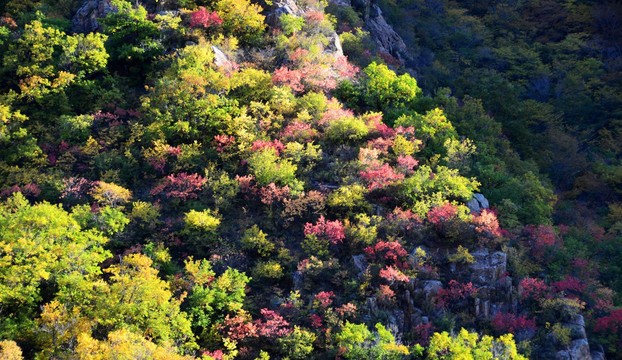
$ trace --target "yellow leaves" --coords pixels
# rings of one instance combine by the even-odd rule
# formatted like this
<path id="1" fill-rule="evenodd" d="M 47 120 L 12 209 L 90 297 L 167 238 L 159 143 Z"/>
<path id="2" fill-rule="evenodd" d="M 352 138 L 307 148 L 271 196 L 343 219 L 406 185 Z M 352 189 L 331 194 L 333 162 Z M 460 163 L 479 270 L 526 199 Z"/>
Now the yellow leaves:
<path id="1" fill-rule="evenodd" d="M 113 207 L 124 204 L 132 198 L 132 195 L 130 191 L 122 187 L 112 183 L 107 183 L 102 181 L 98 181 L 96 186 L 91 192 L 91 194 L 95 200 L 102 204 L 107 205 Z"/>
<path id="2" fill-rule="evenodd" d="M 78 339 L 78 345 L 76 349 L 76 354 L 79 360 L 121 360 L 139 359 L 162 360 L 189 360 L 194 359 L 190 356 L 183 356 L 178 354 L 178 349 L 171 345 L 166 343 L 161 345 L 157 345 L 143 337 L 126 329 L 122 329 L 110 333 L 107 340 L 99 341 L 86 334 L 82 334 Z"/>
<path id="3" fill-rule="evenodd" d="M 212 213 L 210 210 L 198 211 L 192 210 L 185 214 L 185 222 L 188 227 L 195 229 L 204 231 L 209 232 L 216 230 L 220 224 L 220 219 L 212 215 Z"/>
<path id="4" fill-rule="evenodd" d="M 22 352 L 18 345 L 13 341 L 8 340 L 0 341 L 0 360 L 23 360 Z"/>
<path id="5" fill-rule="evenodd" d="M 475 263 L 475 259 L 474 259 L 473 255 L 470 254 L 467 248 L 465 248 L 461 245 L 459 245 L 457 249 L 455 254 L 449 255 L 448 259 L 449 259 L 450 262 L 455 263 L 457 262 L 469 264 Z"/>
<path id="6" fill-rule="evenodd" d="M 185 263 L 185 267 L 186 271 L 190 276 L 194 283 L 198 286 L 202 286 L 212 281 L 216 273 L 211 269 L 211 264 L 206 260 L 202 259 L 195 262 L 191 256 Z"/>

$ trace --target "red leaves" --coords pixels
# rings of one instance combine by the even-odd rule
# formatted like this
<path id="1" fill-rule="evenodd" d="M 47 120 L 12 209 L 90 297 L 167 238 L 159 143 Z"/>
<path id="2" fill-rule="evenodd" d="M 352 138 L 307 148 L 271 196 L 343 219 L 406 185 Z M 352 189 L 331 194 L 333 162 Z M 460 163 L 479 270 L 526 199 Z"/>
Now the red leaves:
<path id="1" fill-rule="evenodd" d="M 477 288 L 473 286 L 472 282 L 466 283 L 460 283 L 455 280 L 450 280 L 448 288 L 444 288 L 439 290 L 435 298 L 436 302 L 436 306 L 445 309 L 450 304 L 452 304 L 464 299 L 477 293 Z"/>
<path id="2" fill-rule="evenodd" d="M 390 282 L 390 283 L 399 282 L 407 282 L 410 280 L 408 277 L 392 266 L 388 266 L 383 269 L 381 269 L 379 273 L 380 277 Z"/>
<path id="3" fill-rule="evenodd" d="M 567 274 L 565 279 L 551 284 L 551 288 L 556 292 L 563 292 L 567 294 L 570 292 L 581 293 L 585 289 L 587 285 L 578 279 Z"/>
<path id="4" fill-rule="evenodd" d="M 191 18 L 190 27 L 195 28 L 193 27 L 201 26 L 205 28 L 211 27 L 217 25 L 221 25 L 223 21 L 218 15 L 216 11 L 212 12 L 207 11 L 205 7 L 200 7 L 200 9 L 196 11 L 191 14 Z"/>
<path id="5" fill-rule="evenodd" d="M 442 226 L 443 223 L 453 218 L 457 215 L 457 207 L 450 203 L 446 203 L 441 206 L 434 208 L 428 212 L 427 217 L 430 222 L 437 226 Z"/>
<path id="6" fill-rule="evenodd" d="M 317 131 L 313 129 L 310 124 L 307 124 L 300 121 L 295 121 L 288 125 L 282 130 L 280 135 L 284 141 L 294 141 L 309 142 L 317 136 Z"/>
<path id="7" fill-rule="evenodd" d="M 288 335 L 292 330 L 289 328 L 290 324 L 280 315 L 276 312 L 265 308 L 261 309 L 261 313 L 264 319 L 263 321 L 259 320 L 255 320 L 254 323 L 257 327 L 257 331 L 259 336 L 271 338 L 282 337 Z"/>
<path id="8" fill-rule="evenodd" d="M 369 258 L 373 260 L 380 260 L 384 262 L 389 265 L 394 265 L 401 269 L 404 269 L 408 267 L 408 263 L 407 263 L 405 258 L 408 254 L 406 250 L 402 246 L 402 245 L 395 241 L 389 242 L 380 241 L 373 247 L 367 247 L 365 251 Z"/>
<path id="9" fill-rule="evenodd" d="M 385 163 L 381 165 L 375 165 L 366 170 L 360 172 L 360 176 L 364 179 L 369 183 L 368 187 L 370 191 L 382 188 L 399 180 L 404 178 L 404 174 L 395 173 L 393 169 L 390 165 Z"/>
<path id="10" fill-rule="evenodd" d="M 322 214 L 315 225 L 308 223 L 305 224 L 304 233 L 305 235 L 309 235 L 313 234 L 322 239 L 328 239 L 331 243 L 335 244 L 340 243 L 345 239 L 345 235 L 343 225 L 339 220 L 331 221 L 327 221 Z"/>
<path id="11" fill-rule="evenodd" d="M 531 249 L 531 254 L 539 260 L 543 260 L 544 256 L 548 249 L 561 244 L 561 240 L 558 239 L 552 226 L 544 225 L 534 226 L 536 225 L 528 225 L 523 230 L 523 235 L 527 237 L 527 244 Z"/>
<path id="12" fill-rule="evenodd" d="M 347 61 L 347 57 L 343 56 L 336 59 L 332 57 L 325 59 L 328 63 L 318 63 L 306 60 L 306 53 L 296 51 L 292 56 L 292 59 L 296 59 L 297 69 L 291 69 L 287 66 L 283 66 L 275 71 L 272 78 L 273 84 L 289 86 L 293 90 L 297 92 L 302 92 L 306 90 L 329 91 L 336 88 L 340 78 L 349 78 L 358 72 L 358 68 L 352 65 Z"/>
<path id="13" fill-rule="evenodd" d="M 275 71 L 272 78 L 273 83 L 278 85 L 282 85 L 289 86 L 293 90 L 299 92 L 304 91 L 304 87 L 302 83 L 303 73 L 299 70 L 289 70 L 287 67 L 283 66 Z"/>
<path id="14" fill-rule="evenodd" d="M 174 174 L 167 176 L 165 180 L 151 190 L 150 195 L 155 196 L 162 195 L 168 198 L 175 198 L 183 200 L 191 198 L 197 198 L 197 193 L 205 183 L 206 179 L 197 174 L 180 173 L 176 175 Z"/>
<path id="15" fill-rule="evenodd" d="M 520 283 L 518 288 L 519 292 L 519 297 L 521 302 L 528 299 L 532 299 L 536 301 L 540 299 L 545 296 L 548 291 L 548 286 L 542 280 L 534 278 L 524 278 Z"/>
<path id="16" fill-rule="evenodd" d="M 311 321 L 311 326 L 315 328 L 321 328 L 323 324 L 322 317 L 316 314 L 311 314 L 309 317 Z"/>
<path id="17" fill-rule="evenodd" d="M 235 140 L 234 136 L 221 135 L 218 135 L 214 136 L 213 144 L 217 151 L 219 152 L 223 152 L 234 144 Z"/>
<path id="18" fill-rule="evenodd" d="M 510 333 L 516 334 L 522 331 L 536 331 L 536 324 L 535 319 L 532 318 L 530 319 L 523 315 L 515 315 L 510 313 L 506 313 L 498 312 L 495 316 L 491 322 L 491 325 L 496 332 L 504 334 L 509 332 Z"/>
<path id="19" fill-rule="evenodd" d="M 328 292 L 322 291 L 314 296 L 314 299 L 319 302 L 319 303 L 322 308 L 326 308 L 332 304 L 334 296 L 335 296 L 333 292 L 332 291 Z"/>
<path id="20" fill-rule="evenodd" d="M 278 140 L 270 141 L 260 140 L 256 140 L 253 142 L 252 149 L 250 150 L 255 151 L 267 149 L 274 149 L 277 156 L 279 156 L 281 151 L 285 150 L 285 145 L 283 144 Z"/>
<path id="21" fill-rule="evenodd" d="M 288 198 L 290 194 L 290 189 L 287 185 L 283 187 L 279 187 L 274 184 L 275 183 L 271 183 L 266 186 L 259 188 L 259 193 L 261 202 L 266 205 L 270 205 L 277 201 L 281 202 Z"/>
<path id="22" fill-rule="evenodd" d="M 610 315 L 597 319 L 595 327 L 595 332 L 601 332 L 620 333 L 622 336 L 622 309 L 619 309 L 612 311 Z"/>
<path id="23" fill-rule="evenodd" d="M 409 155 L 403 156 L 399 155 L 401 156 L 398 156 L 397 161 L 399 167 L 403 172 L 407 174 L 410 174 L 415 171 L 413 170 L 415 166 L 417 166 L 419 162 L 411 156 Z"/>
<path id="24" fill-rule="evenodd" d="M 475 230 L 480 233 L 486 234 L 486 233 L 490 234 L 494 236 L 500 236 L 502 235 L 500 227 L 495 213 L 487 209 L 483 209 L 479 215 L 474 215 L 472 221 L 476 226 Z"/>

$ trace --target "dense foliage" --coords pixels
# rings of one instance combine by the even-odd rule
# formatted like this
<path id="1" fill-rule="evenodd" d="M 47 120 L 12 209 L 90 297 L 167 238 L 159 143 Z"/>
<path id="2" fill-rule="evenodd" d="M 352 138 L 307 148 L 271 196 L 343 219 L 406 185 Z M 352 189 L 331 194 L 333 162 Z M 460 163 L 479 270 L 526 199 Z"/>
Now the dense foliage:
<path id="1" fill-rule="evenodd" d="M 549 359 L 585 335 L 573 325 L 585 320 L 588 341 L 614 359 L 622 337 L 622 194 L 620 190 L 620 30 L 616 24 L 622 10 L 616 3 L 602 5 L 586 1 L 379 1 L 389 21 L 398 26 L 411 16 L 418 20 L 395 28 L 412 47 L 411 58 L 404 62 L 378 48 L 364 28 L 370 8 L 311 0 L 297 1 L 287 12 L 271 2 L 240 0 L 193 0 L 135 3 L 112 0 L 112 11 L 98 19 L 102 31 L 74 34 L 69 20 L 81 4 L 71 0 L 11 0 L 0 3 L 0 203 L 0 359 L 327 359 Z M 499 255 L 508 271 L 478 278 L 475 273 Z M 472 207 L 484 194 L 492 206 Z"/>

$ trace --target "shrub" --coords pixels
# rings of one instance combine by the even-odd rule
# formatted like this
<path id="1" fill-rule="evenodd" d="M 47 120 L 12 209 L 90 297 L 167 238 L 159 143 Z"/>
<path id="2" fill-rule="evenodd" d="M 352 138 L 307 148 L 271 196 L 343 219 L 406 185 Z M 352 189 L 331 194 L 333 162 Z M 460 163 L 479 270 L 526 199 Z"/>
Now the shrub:
<path id="1" fill-rule="evenodd" d="M 256 181 L 259 186 L 265 186 L 272 183 L 282 186 L 288 186 L 294 195 L 301 192 L 303 187 L 302 182 L 296 179 L 295 174 L 297 166 L 287 159 L 280 159 L 274 149 L 270 148 L 266 148 L 262 150 L 254 152 L 248 160 L 249 167 L 254 176 Z"/>
<path id="2" fill-rule="evenodd" d="M 255 225 L 244 232 L 242 239 L 242 245 L 244 249 L 257 253 L 260 257 L 264 257 L 270 255 L 275 248 L 275 244 L 267 239 L 267 235 Z"/>
<path id="3" fill-rule="evenodd" d="M 166 177 L 160 184 L 153 188 L 149 193 L 153 196 L 163 195 L 164 197 L 178 199 L 182 200 L 198 198 L 196 193 L 200 190 L 207 180 L 198 174 L 179 173 L 181 174 L 173 174 Z"/>
<path id="4" fill-rule="evenodd" d="M 531 318 L 531 320 L 524 315 L 515 315 L 510 313 L 506 313 L 498 312 L 491 321 L 491 325 L 496 332 L 502 334 L 507 333 L 511 333 L 516 334 L 520 332 L 527 331 L 536 331 L 536 324 L 535 319 Z"/>
<path id="5" fill-rule="evenodd" d="M 306 223 L 304 229 L 304 234 L 309 235 L 313 234 L 314 235 L 321 239 L 325 239 L 329 240 L 333 244 L 341 243 L 345 237 L 344 229 L 343 225 L 339 220 L 331 221 L 327 221 L 322 214 L 318 220 L 315 225 L 310 223 Z"/>
<path id="6" fill-rule="evenodd" d="M 331 121 L 326 132 L 327 138 L 331 141 L 338 144 L 345 143 L 354 143 L 363 139 L 368 134 L 369 130 L 365 123 L 361 118 L 355 117 L 345 117 Z"/>

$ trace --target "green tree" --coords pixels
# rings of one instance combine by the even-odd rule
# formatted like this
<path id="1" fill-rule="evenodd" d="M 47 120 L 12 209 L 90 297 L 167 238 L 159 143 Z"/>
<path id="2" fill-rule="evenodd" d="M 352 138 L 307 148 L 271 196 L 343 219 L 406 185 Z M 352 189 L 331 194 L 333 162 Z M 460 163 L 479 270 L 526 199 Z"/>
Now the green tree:
<path id="1" fill-rule="evenodd" d="M 452 336 L 448 332 L 435 333 L 430 340 L 430 344 L 427 350 L 428 354 L 426 359 L 431 360 L 480 360 L 497 359 L 520 360 L 526 360 L 526 358 L 518 353 L 512 334 L 504 335 L 495 340 L 490 336 L 484 336 L 480 338 L 478 334 L 469 332 L 462 328 L 458 335 Z"/>
<path id="2" fill-rule="evenodd" d="M 11 338 L 25 335 L 34 327 L 33 322 L 40 302 L 50 300 L 50 296 L 55 296 L 66 305 L 79 304 L 92 298 L 92 284 L 101 273 L 99 264 L 111 255 L 103 247 L 108 239 L 97 230 L 82 228 L 74 218 L 60 207 L 46 203 L 30 206 L 19 192 L 0 205 L 0 246 L 3 255 L 0 259 L 0 316 L 4 319 L 0 325 L 0 335 Z M 44 286 L 47 290 L 47 296 L 41 291 Z M 50 295 L 49 290 L 56 288 Z"/>
<path id="3" fill-rule="evenodd" d="M 103 271 L 110 275 L 110 284 L 102 285 L 98 290 L 98 294 L 94 308 L 96 322 L 109 329 L 114 330 L 125 328 L 141 336 L 150 338 L 158 344 L 174 342 L 182 345 L 182 348 L 189 350 L 195 348 L 194 336 L 191 330 L 191 323 L 188 315 L 180 310 L 181 300 L 174 298 L 168 283 L 159 278 L 157 269 L 152 267 L 153 261 L 147 256 L 140 254 L 132 254 L 122 258 L 118 265 L 113 265 Z"/>

